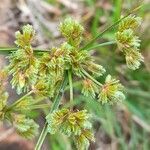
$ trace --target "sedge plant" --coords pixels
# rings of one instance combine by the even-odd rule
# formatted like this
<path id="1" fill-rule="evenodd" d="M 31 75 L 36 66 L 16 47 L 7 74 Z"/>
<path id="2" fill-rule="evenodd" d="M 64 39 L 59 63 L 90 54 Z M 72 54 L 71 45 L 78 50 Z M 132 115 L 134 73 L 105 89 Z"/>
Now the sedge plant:
<path id="1" fill-rule="evenodd" d="M 135 31 L 141 23 L 141 18 L 129 13 L 92 40 L 83 47 L 80 46 L 83 39 L 84 28 L 80 23 L 71 18 L 66 18 L 59 26 L 60 31 L 65 40 L 59 47 L 53 47 L 49 50 L 37 50 L 32 47 L 32 42 L 35 37 L 35 31 L 30 24 L 23 26 L 22 30 L 16 32 L 16 38 L 15 43 L 18 48 L 1 48 L 0 51 L 8 54 L 7 58 L 10 64 L 0 71 L 0 121 L 7 121 L 16 131 L 20 135 L 27 139 L 31 139 L 37 135 L 39 125 L 27 115 L 31 110 L 38 109 L 49 108 L 49 112 L 45 118 L 46 121 L 34 150 L 40 150 L 47 133 L 52 135 L 58 132 L 64 134 L 72 139 L 78 150 L 83 150 L 88 148 L 90 143 L 95 141 L 91 120 L 92 120 L 92 115 L 85 109 L 80 110 L 71 106 L 67 109 L 64 104 L 60 107 L 60 102 L 62 98 L 62 95 L 65 91 L 66 86 L 69 86 L 69 95 L 68 102 L 73 103 L 75 96 L 73 86 L 76 77 L 81 80 L 82 88 L 81 93 L 86 97 L 91 97 L 99 102 L 99 105 L 104 104 L 113 104 L 125 100 L 124 88 L 118 79 L 110 75 L 106 75 L 106 71 L 104 67 L 96 62 L 89 50 L 102 46 L 113 44 L 117 44 L 120 50 L 125 56 L 127 67 L 133 70 L 138 69 L 140 65 L 143 61 L 143 57 L 140 52 L 140 41 Z M 116 40 L 96 45 L 92 44 L 107 31 L 117 25 L 118 25 L 118 29 L 115 35 Z M 8 77 L 10 75 L 12 88 L 14 88 L 18 95 L 26 94 L 11 104 L 7 103 L 9 95 L 5 88 Z M 99 82 L 96 77 L 105 76 L 105 82 Z M 51 105 L 46 103 L 46 99 L 50 100 L 52 104 Z"/>

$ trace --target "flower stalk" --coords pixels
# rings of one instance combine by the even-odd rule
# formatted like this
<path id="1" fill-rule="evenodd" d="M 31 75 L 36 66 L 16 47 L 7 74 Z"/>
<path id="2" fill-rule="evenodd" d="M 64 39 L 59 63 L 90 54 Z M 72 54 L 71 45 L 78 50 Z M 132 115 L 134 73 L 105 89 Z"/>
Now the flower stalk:
<path id="1" fill-rule="evenodd" d="M 60 93 L 64 94 L 63 93 L 64 89 L 66 85 L 67 81 L 66 79 L 67 79 L 66 75 L 65 78 L 60 87 L 58 90 L 58 91 L 55 97 L 54 98 L 54 102 L 50 110 L 49 115 L 51 113 L 58 108 L 61 100 Z M 35 147 L 35 150 L 40 150 L 43 143 L 45 139 L 48 132 L 47 129 L 47 122 L 46 122 L 43 128 L 39 138 L 38 139 L 37 143 Z"/>
<path id="2" fill-rule="evenodd" d="M 87 72 L 84 70 L 82 70 L 82 73 L 87 77 L 97 84 L 98 86 L 102 86 L 103 85 L 94 78 Z"/>
<path id="3" fill-rule="evenodd" d="M 68 76 L 70 89 L 70 102 L 73 103 L 73 88 L 72 77 L 72 73 L 70 69 L 68 72 Z"/>

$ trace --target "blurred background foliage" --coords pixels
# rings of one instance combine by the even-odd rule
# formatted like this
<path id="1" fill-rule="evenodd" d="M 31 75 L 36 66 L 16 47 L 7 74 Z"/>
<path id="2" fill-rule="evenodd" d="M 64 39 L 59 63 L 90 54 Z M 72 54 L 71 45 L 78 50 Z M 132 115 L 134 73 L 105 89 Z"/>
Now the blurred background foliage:
<path id="1" fill-rule="evenodd" d="M 150 26 L 149 22 L 150 18 L 150 0 L 145 0 L 142 2 L 144 5 L 135 15 L 140 16 L 143 18 L 142 26 L 137 32 L 141 40 L 141 51 L 145 58 L 145 62 L 138 70 L 134 71 L 128 69 L 125 64 L 124 56 L 118 50 L 116 45 L 106 46 L 95 49 L 92 52 L 98 62 L 106 68 L 107 74 L 111 74 L 121 80 L 121 83 L 125 86 L 126 98 L 124 102 L 112 106 L 106 105 L 102 105 L 92 98 L 86 98 L 80 95 L 81 91 L 80 81 L 75 82 L 74 87 L 76 95 L 74 102 L 75 107 L 80 108 L 84 107 L 94 115 L 93 120 L 96 142 L 91 144 L 90 149 L 93 150 L 150 150 L 150 42 Z M 12 16 L 17 16 L 17 17 L 5 16 L 5 18 L 0 21 L 0 27 L 6 27 L 8 35 L 0 34 L 5 37 L 0 41 L 0 46 L 7 46 L 13 45 L 15 31 L 28 22 L 32 24 L 37 31 L 38 36 L 34 46 L 41 48 L 46 48 L 51 47 L 51 45 L 59 45 L 63 40 L 58 31 L 57 26 L 61 20 L 67 16 L 71 16 L 81 22 L 85 28 L 84 38 L 83 44 L 102 31 L 121 17 L 119 16 L 126 14 L 126 12 L 139 5 L 142 1 L 136 0 L 12 0 L 13 3 L 8 0 L 5 0 L 9 2 L 10 7 L 8 7 Z M 59 133 L 53 136 L 48 135 L 43 150 L 47 149 L 58 150 L 69 150 L 74 149 L 74 147 L 70 140 L 65 136 Z M 110 41 L 114 41 L 115 34 L 117 27 L 106 33 L 103 37 L 96 42 L 99 43 Z M 42 110 L 41 112 L 35 112 L 28 114 L 34 118 L 37 118 L 42 115 L 42 117 L 38 120 L 42 127 L 44 120 L 44 114 Z M 97 80 L 104 82 L 103 78 Z M 67 98 L 67 94 L 62 101 L 66 101 L 65 97 Z M 5 6 L 7 9 L 8 3 Z M 3 33 L 1 28 L 0 33 Z M 7 17 L 9 20 L 5 21 Z M 11 95 L 14 95 L 13 91 Z"/>

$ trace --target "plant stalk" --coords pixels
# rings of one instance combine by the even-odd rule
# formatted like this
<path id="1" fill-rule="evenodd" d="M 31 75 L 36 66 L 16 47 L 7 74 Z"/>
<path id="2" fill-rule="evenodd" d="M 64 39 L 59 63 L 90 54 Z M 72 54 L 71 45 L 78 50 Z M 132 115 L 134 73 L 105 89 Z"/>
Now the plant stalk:
<path id="1" fill-rule="evenodd" d="M 108 42 L 107 42 L 99 44 L 96 45 L 86 49 L 88 51 L 95 49 L 100 47 L 109 45 L 116 44 L 116 41 L 110 41 Z"/>
<path id="2" fill-rule="evenodd" d="M 102 84 L 92 77 L 89 73 L 84 70 L 82 70 L 82 73 L 87 77 L 97 84 L 98 86 L 102 86 Z"/>
<path id="3" fill-rule="evenodd" d="M 18 50 L 20 48 L 14 47 L 7 47 L 9 48 L 5 47 L 0 47 L 0 54 L 7 54 Z M 50 52 L 50 50 L 45 50 L 37 49 L 32 50 L 35 52 Z"/>
<path id="4" fill-rule="evenodd" d="M 63 82 L 58 90 L 58 91 L 54 98 L 54 102 L 49 113 L 50 114 L 51 113 L 59 107 L 60 102 L 61 98 L 60 97 L 60 93 L 63 93 L 66 83 L 66 76 L 65 74 L 65 78 Z M 43 143 L 46 137 L 48 131 L 47 130 L 47 122 L 46 122 L 41 133 L 36 145 L 35 150 L 40 150 Z"/>
<path id="5" fill-rule="evenodd" d="M 70 103 L 73 103 L 73 86 L 72 77 L 72 73 L 70 69 L 68 72 L 69 85 L 70 89 Z"/>
<path id="6" fill-rule="evenodd" d="M 88 43 L 82 48 L 81 49 L 81 50 L 85 50 L 90 48 L 95 41 L 101 37 L 108 31 L 113 28 L 117 25 L 123 20 L 129 16 L 131 14 L 140 9 L 143 5 L 141 5 L 132 10 L 128 13 L 127 12 L 127 16 L 126 14 L 125 16 L 121 18 L 113 24 L 107 28 L 95 37 Z"/>
<path id="7" fill-rule="evenodd" d="M 19 103 L 25 98 L 33 93 L 33 90 L 32 90 L 26 94 L 22 97 L 16 101 L 11 105 L 7 108 L 7 111 L 11 109 L 17 105 Z"/>

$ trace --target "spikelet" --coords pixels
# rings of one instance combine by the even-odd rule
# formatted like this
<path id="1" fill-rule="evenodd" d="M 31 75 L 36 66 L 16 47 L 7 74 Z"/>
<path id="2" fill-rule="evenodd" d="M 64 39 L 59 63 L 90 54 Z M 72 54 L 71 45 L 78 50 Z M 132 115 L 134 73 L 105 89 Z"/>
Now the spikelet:
<path id="1" fill-rule="evenodd" d="M 132 49 L 126 52 L 126 61 L 128 68 L 133 69 L 131 70 L 135 70 L 138 69 L 141 64 L 141 62 L 144 62 L 144 58 L 138 50 L 134 50 Z"/>
<path id="2" fill-rule="evenodd" d="M 10 63 L 8 67 L 8 70 L 9 74 L 13 76 L 11 81 L 12 87 L 13 88 L 17 87 L 17 93 L 20 94 L 23 92 L 29 91 L 29 88 L 36 82 L 38 70 L 38 66 L 39 62 L 38 61 L 35 57 L 33 53 L 33 50 L 31 46 L 31 42 L 35 34 L 35 31 L 34 31 L 32 26 L 28 25 L 27 25 L 23 27 L 22 32 L 22 33 L 18 31 L 16 34 L 16 39 L 15 43 L 19 46 L 19 49 L 11 54 L 8 58 Z"/>
<path id="3" fill-rule="evenodd" d="M 5 110 L 7 103 L 8 98 L 8 94 L 5 90 L 5 81 L 7 77 L 7 73 L 6 70 L 0 70 L 0 120 L 3 120 L 6 114 L 5 115 Z"/>
<path id="4" fill-rule="evenodd" d="M 102 88 L 101 86 L 100 92 L 98 96 L 99 97 L 99 101 L 103 104 L 107 103 L 112 104 L 115 102 L 121 101 L 125 99 L 125 97 L 122 91 L 123 90 L 123 86 L 119 83 L 119 80 L 114 79 L 109 75 L 106 77 L 105 84 L 103 84 Z"/>
<path id="5" fill-rule="evenodd" d="M 86 62 L 90 59 L 90 57 L 88 53 L 89 52 L 82 50 L 84 51 L 79 51 L 74 49 L 70 54 L 70 61 L 71 67 L 73 71 L 74 74 L 80 77 L 82 76 L 82 69 L 86 66 Z"/>
<path id="6" fill-rule="evenodd" d="M 69 114 L 69 110 L 67 109 L 63 109 L 61 110 L 55 111 L 51 114 L 49 114 L 46 118 L 48 125 L 48 132 L 52 134 L 55 134 L 58 130 L 63 122 L 65 118 Z"/>
<path id="7" fill-rule="evenodd" d="M 83 129 L 90 129 L 92 127 L 90 122 L 89 121 L 89 115 L 86 110 L 79 111 L 75 112 L 73 112 L 67 109 L 63 109 L 54 112 L 46 117 L 47 121 L 49 125 L 48 126 L 48 131 L 52 134 L 53 134 L 57 131 L 60 131 L 65 134 L 69 136 L 74 135 L 80 135 L 83 127 Z"/>
<path id="8" fill-rule="evenodd" d="M 140 17 L 136 17 L 132 15 L 130 15 L 119 23 L 118 33 L 117 31 L 116 35 L 116 39 L 118 44 L 119 50 L 120 48 L 125 55 L 127 66 L 129 68 L 133 70 L 138 69 L 142 61 L 143 63 L 144 59 L 140 52 L 137 51 L 139 51 L 140 43 L 139 37 L 135 36 L 135 31 L 134 31 L 141 23 L 141 19 Z"/>
<path id="9" fill-rule="evenodd" d="M 26 118 L 24 115 L 16 115 L 15 118 L 14 126 L 18 134 L 25 138 L 30 139 L 34 138 L 37 134 L 38 132 L 38 128 L 39 126 L 31 119 Z"/>
<path id="10" fill-rule="evenodd" d="M 19 31 L 16 32 L 15 37 L 16 35 L 16 39 L 15 43 L 18 47 L 23 48 L 27 46 L 31 46 L 31 43 L 34 38 L 35 34 L 35 31 L 31 25 L 27 24 L 28 25 L 23 26 L 22 31 L 22 33 Z"/>
<path id="11" fill-rule="evenodd" d="M 130 29 L 134 30 L 138 28 L 137 27 L 141 25 L 142 20 L 141 17 L 136 17 L 135 15 L 131 15 L 129 16 L 119 23 L 119 27 L 118 28 L 119 32 L 121 32 L 125 30 Z"/>
<path id="12" fill-rule="evenodd" d="M 94 142 L 95 140 L 94 135 L 92 131 L 88 129 L 82 130 L 82 133 L 79 135 L 74 136 L 74 142 L 78 150 L 83 150 L 88 149 L 88 148 L 90 144 L 90 142 Z"/>
<path id="13" fill-rule="evenodd" d="M 32 96 L 28 96 L 24 98 L 15 105 L 15 107 L 13 107 L 14 112 L 15 111 L 18 111 L 26 113 L 30 111 L 31 109 L 32 104 L 34 101 L 33 97 Z"/>
<path id="14" fill-rule="evenodd" d="M 126 30 L 125 30 L 121 32 L 117 32 L 116 37 L 116 38 L 118 42 L 119 47 L 122 49 L 123 48 L 127 49 L 131 47 L 135 48 L 139 48 L 140 44 L 140 41 L 138 37 L 136 36 L 134 36 L 134 34 L 132 30 L 130 29 Z"/>
<path id="15" fill-rule="evenodd" d="M 98 86 L 91 80 L 87 78 L 88 79 L 83 80 L 82 87 L 82 94 L 83 94 L 88 97 L 89 96 L 93 97 L 94 99 L 96 95 L 97 92 L 98 94 Z"/>
<path id="16" fill-rule="evenodd" d="M 61 24 L 60 22 L 60 27 L 59 25 L 60 31 L 65 38 L 66 38 L 68 43 L 73 46 L 76 47 L 78 47 L 81 42 L 82 38 L 82 34 L 84 30 L 84 29 L 78 22 L 71 18 L 66 18 Z"/>
<path id="17" fill-rule="evenodd" d="M 102 76 L 106 71 L 104 67 L 98 64 L 96 64 L 92 59 L 90 62 L 89 60 L 86 64 L 86 67 L 89 72 L 90 72 L 95 76 Z"/>

